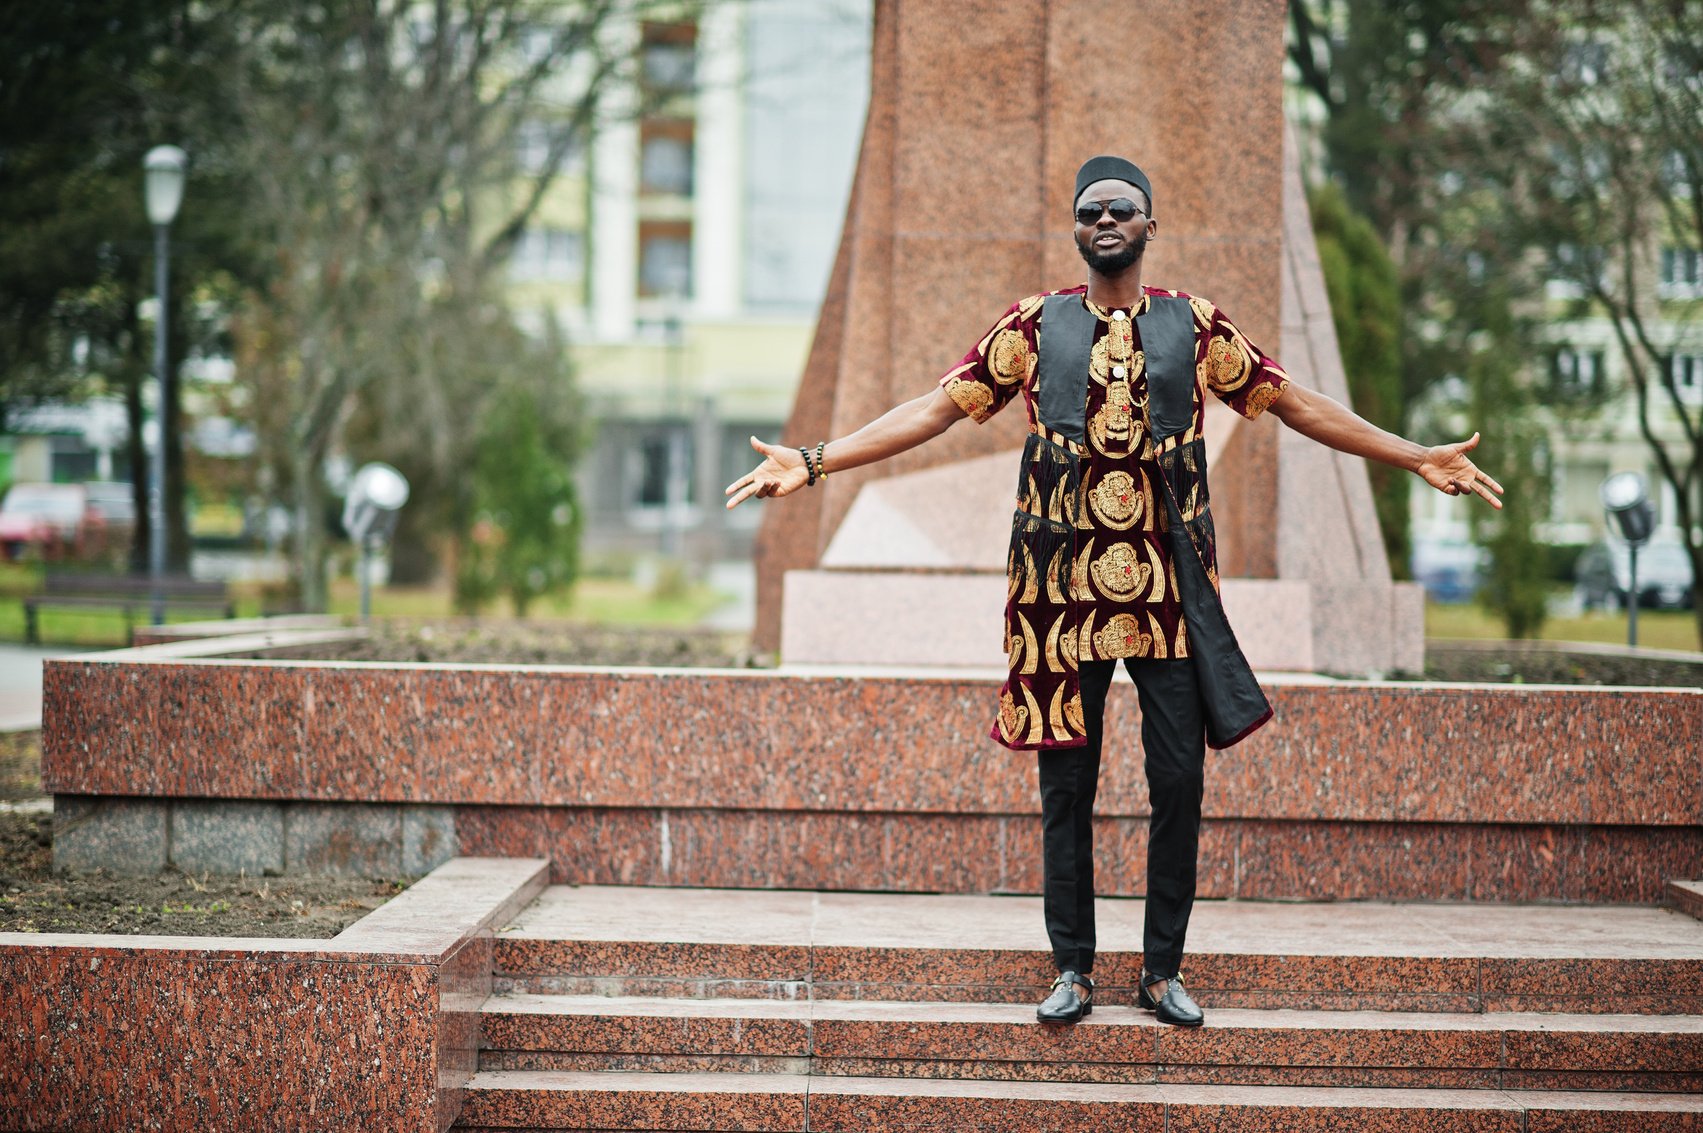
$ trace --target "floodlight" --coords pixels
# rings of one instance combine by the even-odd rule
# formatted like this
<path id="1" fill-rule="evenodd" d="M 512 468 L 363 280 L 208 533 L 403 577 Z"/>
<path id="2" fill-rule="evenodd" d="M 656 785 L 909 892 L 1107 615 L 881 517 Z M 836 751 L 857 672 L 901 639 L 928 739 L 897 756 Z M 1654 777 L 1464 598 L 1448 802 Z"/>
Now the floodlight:
<path id="1" fill-rule="evenodd" d="M 1649 541 L 1655 526 L 1654 510 L 1648 498 L 1645 480 L 1638 472 L 1622 471 L 1609 476 L 1600 486 L 1600 498 L 1620 537 L 1630 546 L 1639 546 Z"/>

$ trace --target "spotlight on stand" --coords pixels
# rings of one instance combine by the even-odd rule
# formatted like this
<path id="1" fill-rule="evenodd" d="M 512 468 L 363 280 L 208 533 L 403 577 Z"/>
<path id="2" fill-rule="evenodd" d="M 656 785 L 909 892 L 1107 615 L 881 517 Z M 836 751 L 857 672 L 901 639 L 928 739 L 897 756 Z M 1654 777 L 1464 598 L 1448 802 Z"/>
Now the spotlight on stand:
<path id="1" fill-rule="evenodd" d="M 409 498 L 409 484 L 399 471 L 384 463 L 374 462 L 362 466 L 353 477 L 342 514 L 342 524 L 360 548 L 358 571 L 360 580 L 360 617 L 365 622 L 370 616 L 371 556 L 382 547 L 394 531 L 400 510 Z"/>
<path id="2" fill-rule="evenodd" d="M 1637 645 L 1637 613 L 1639 602 L 1637 562 L 1639 548 L 1650 540 L 1655 524 L 1654 510 L 1648 498 L 1645 480 L 1638 472 L 1622 471 L 1609 476 L 1600 486 L 1600 497 L 1612 526 L 1629 548 L 1629 582 L 1627 597 L 1629 646 Z"/>

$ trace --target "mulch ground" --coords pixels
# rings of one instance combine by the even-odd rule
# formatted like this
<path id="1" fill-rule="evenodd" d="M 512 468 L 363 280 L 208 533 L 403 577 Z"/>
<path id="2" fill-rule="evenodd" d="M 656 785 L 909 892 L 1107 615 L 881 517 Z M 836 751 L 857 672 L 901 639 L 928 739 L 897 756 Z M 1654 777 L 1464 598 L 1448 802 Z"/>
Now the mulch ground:
<path id="1" fill-rule="evenodd" d="M 41 795 L 39 732 L 0 733 L 0 932 L 137 934 L 179 936 L 330 938 L 403 889 L 406 883 L 397 880 L 331 877 L 190 876 L 174 870 L 143 877 L 116 876 L 100 871 L 84 874 L 54 874 L 52 867 L 53 814 L 18 805 Z"/>
<path id="2" fill-rule="evenodd" d="M 768 659 L 751 651 L 745 636 L 710 631 L 615 628 L 561 622 L 436 619 L 432 620 L 390 619 L 372 624 L 365 639 L 290 651 L 291 658 L 357 661 L 473 663 L 623 667 L 753 668 L 770 663 Z M 268 657 L 286 656 L 274 651 Z"/>
<path id="3" fill-rule="evenodd" d="M 52 873 L 51 814 L 0 813 L 0 931 L 38 933 L 99 933 L 177 936 L 330 938 L 405 888 L 403 882 L 355 878 L 300 877 L 274 878 L 191 876 L 175 871 L 140 877 L 115 876 L 100 871 L 86 874 Z"/>

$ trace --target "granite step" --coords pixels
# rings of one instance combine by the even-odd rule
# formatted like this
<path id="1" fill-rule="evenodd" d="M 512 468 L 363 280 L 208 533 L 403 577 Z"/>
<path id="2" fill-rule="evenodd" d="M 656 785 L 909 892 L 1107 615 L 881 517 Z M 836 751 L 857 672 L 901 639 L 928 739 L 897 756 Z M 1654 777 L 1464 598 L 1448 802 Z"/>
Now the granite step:
<path id="1" fill-rule="evenodd" d="M 1666 891 L 1669 905 L 1679 911 L 1699 920 L 1703 920 L 1703 881 L 1674 879 L 1667 882 Z"/>
<path id="2" fill-rule="evenodd" d="M 552 886 L 494 941 L 494 990 L 498 992 L 684 998 L 836 999 L 1020 1004 L 1034 1001 L 1053 976 L 1038 897 Z M 1211 1009 L 1703 1015 L 1703 923 L 1668 908 L 1467 904 L 1201 902 L 1196 905 L 1184 970 L 1192 993 Z M 1131 1003 L 1138 976 L 1143 903 L 1138 899 L 1103 899 L 1097 906 L 1102 947 L 1095 971 L 1104 1004 Z"/>
<path id="3" fill-rule="evenodd" d="M 495 1071 L 605 1071 L 813 1073 L 817 1075 L 1150 1084 L 1154 1083 L 1703 1092 L 1703 1016 L 1672 1016 L 1214 1010 L 1202 1029 L 1167 1028 L 1144 1011 L 1104 1006 L 1077 1026 L 1039 1026 L 1031 1005 L 617 998 L 590 996 L 500 995 L 488 999 L 482 1011 L 481 1069 Z"/>
<path id="4" fill-rule="evenodd" d="M 465 1133 L 493 1133 L 497 1130 L 729 1130 L 917 1133 L 922 1130 L 1133 1133 L 1235 1130 L 1239 1133 L 1309 1133 L 1314 1130 L 1398 1133 L 1431 1130 L 1471 1133 L 1606 1133 L 1611 1130 L 1688 1131 L 1703 1129 L 1703 1095 L 1611 1094 L 1503 1090 L 1385 1089 L 955 1081 L 765 1074 L 683 1074 L 481 1071 L 470 1080 L 457 1129 Z"/>

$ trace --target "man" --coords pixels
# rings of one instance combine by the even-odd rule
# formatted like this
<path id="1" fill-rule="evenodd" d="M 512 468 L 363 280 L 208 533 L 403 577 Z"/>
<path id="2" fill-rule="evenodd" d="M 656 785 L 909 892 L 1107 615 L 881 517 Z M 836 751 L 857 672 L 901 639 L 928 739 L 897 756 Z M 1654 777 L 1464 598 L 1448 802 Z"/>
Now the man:
<path id="1" fill-rule="evenodd" d="M 1072 1023 L 1091 1012 L 1095 947 L 1092 821 L 1107 690 L 1120 661 L 1136 684 L 1142 712 L 1142 743 L 1151 804 L 1140 1004 L 1169 1025 L 1197 1026 L 1204 1017 L 1178 977 L 1195 893 L 1205 747 L 1228 748 L 1266 722 L 1272 713 L 1222 614 L 1207 488 L 1203 396 L 1208 390 L 1250 420 L 1269 408 L 1287 426 L 1334 449 L 1408 469 L 1447 494 L 1474 493 L 1497 508 L 1502 488 L 1465 456 L 1479 440 L 1427 448 L 1376 428 L 1333 400 L 1297 384 L 1208 301 L 1142 284 L 1144 247 L 1158 234 L 1151 185 L 1143 172 L 1122 157 L 1099 156 L 1084 163 L 1076 178 L 1074 239 L 1088 269 L 1087 285 L 1025 298 L 1009 309 L 932 392 L 900 406 L 843 438 L 796 450 L 751 440 L 764 461 L 727 489 L 729 509 L 749 498 L 787 496 L 834 471 L 884 460 L 938 435 L 967 415 L 980 423 L 1021 395 L 1029 420 L 1008 564 L 1007 650 L 1010 667 L 992 737 L 1011 749 L 1036 750 L 1043 817 L 1044 916 L 1059 976 L 1036 1012 L 1041 1022 Z"/>

